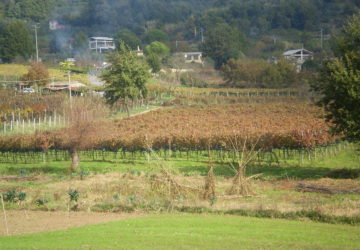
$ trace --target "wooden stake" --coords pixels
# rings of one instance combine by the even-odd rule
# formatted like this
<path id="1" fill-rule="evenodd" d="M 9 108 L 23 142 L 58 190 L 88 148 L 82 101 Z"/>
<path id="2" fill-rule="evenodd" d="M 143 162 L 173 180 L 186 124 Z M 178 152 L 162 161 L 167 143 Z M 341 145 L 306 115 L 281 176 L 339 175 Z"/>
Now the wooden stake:
<path id="1" fill-rule="evenodd" d="M 9 233 L 8 226 L 6 213 L 3 199 L 3 194 L 0 194 L 2 205 L 3 212 L 4 216 L 5 226 L 6 231 L 6 235 L 9 236 Z"/>

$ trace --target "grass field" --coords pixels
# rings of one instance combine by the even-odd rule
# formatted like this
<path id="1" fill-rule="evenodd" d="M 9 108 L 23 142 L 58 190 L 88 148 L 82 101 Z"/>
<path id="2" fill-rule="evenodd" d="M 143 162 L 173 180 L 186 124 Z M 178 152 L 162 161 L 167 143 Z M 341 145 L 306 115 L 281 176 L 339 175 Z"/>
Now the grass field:
<path id="1" fill-rule="evenodd" d="M 29 67 L 28 65 L 14 64 L 0 64 L 0 74 L 3 78 L 10 77 L 14 77 L 19 78 L 25 74 L 27 73 Z M 55 68 L 50 68 L 48 69 L 50 77 L 50 78 L 54 78 L 55 80 L 59 80 L 63 81 L 68 79 L 65 73 L 59 69 Z M 85 74 L 72 74 L 72 79 L 76 81 L 79 81 L 85 84 L 89 84 L 89 80 L 87 75 Z"/>
<path id="2" fill-rule="evenodd" d="M 189 207 L 193 208 L 197 207 L 219 211 L 226 211 L 239 209 L 252 211 L 273 210 L 282 213 L 304 211 L 314 212 L 331 216 L 360 216 L 359 211 L 360 199 L 359 178 L 343 179 L 329 175 L 335 171 L 360 175 L 355 151 L 351 147 L 334 156 L 314 161 L 305 161 L 303 166 L 289 163 L 270 166 L 248 166 L 246 175 L 263 174 L 253 181 L 252 188 L 256 195 L 249 197 L 227 198 L 226 193 L 230 187 L 235 174 L 227 162 L 214 162 L 217 199 L 213 201 L 201 198 L 198 191 L 173 197 L 169 197 L 166 191 L 157 190 L 152 187 L 152 176 L 162 176 L 161 168 L 157 165 L 157 161 L 153 159 L 148 162 L 145 157 L 138 155 L 133 159 L 128 155 L 128 159 L 104 160 L 98 160 L 92 161 L 84 159 L 81 163 L 82 172 L 69 175 L 68 169 L 70 161 L 53 161 L 46 163 L 16 164 L 10 163 L 0 164 L 0 191 L 5 193 L 11 190 L 21 191 L 27 193 L 27 200 L 20 205 L 16 203 L 5 203 L 6 209 L 21 209 L 53 211 L 66 211 L 68 207 L 68 193 L 69 187 L 78 191 L 80 195 L 79 202 L 76 206 L 76 211 L 92 211 L 109 212 L 126 211 L 132 213 L 138 211 L 148 212 L 173 210 Z M 203 190 L 204 178 L 209 168 L 208 158 L 204 156 L 198 158 L 194 156 L 191 158 L 172 158 L 163 162 L 177 181 L 199 190 Z M 298 185 L 312 186 L 316 189 L 304 192 Z M 36 205 L 36 201 L 45 198 L 49 201 L 43 206 Z M 354 218 L 354 223 L 358 224 L 358 218 Z M 346 167 L 346 171 L 341 170 Z"/>
<path id="3" fill-rule="evenodd" d="M 333 170 L 345 168 L 357 171 L 360 166 L 359 156 L 356 151 L 356 148 L 350 146 L 334 154 L 320 158 L 309 160 L 306 156 L 301 163 L 298 158 L 287 160 L 279 159 L 279 163 L 268 164 L 264 159 L 264 166 L 257 166 L 256 161 L 254 166 L 248 168 L 248 174 L 253 174 L 262 173 L 262 179 L 283 179 L 287 178 L 306 179 L 316 179 L 325 177 L 327 173 Z M 112 152 L 95 151 L 96 154 L 94 158 L 91 152 L 81 154 L 81 161 L 80 165 L 82 170 L 88 173 L 100 173 L 119 172 L 123 173 L 136 172 L 147 172 L 156 162 L 155 157 L 150 157 L 150 162 L 143 153 L 137 152 L 133 155 L 128 152 L 124 158 L 119 154 L 115 160 Z M 23 164 L 23 160 L 18 163 L 0 163 L 0 174 L 9 174 L 13 175 L 24 174 L 43 174 L 66 175 L 70 164 L 70 160 L 60 161 L 53 161 L 50 156 L 47 161 L 43 162 L 43 157 L 40 153 L 36 155 L 36 162 L 32 163 L 29 155 L 29 164 Z M 185 152 L 180 156 L 179 152 L 173 152 L 171 157 L 163 162 L 180 174 L 188 176 L 195 175 L 206 175 L 208 168 L 208 163 L 209 159 L 206 154 L 197 155 L 196 152 L 191 152 L 188 159 Z M 228 161 L 215 161 L 215 175 L 227 177 L 233 176 L 234 172 L 230 167 Z M 0 152 L 0 159 L 5 159 L 3 155 Z M 62 152 L 65 153 L 63 157 L 68 157 L 67 152 Z"/>
<path id="4" fill-rule="evenodd" d="M 234 216 L 192 215 L 168 215 L 152 215 L 145 217 L 125 220 L 108 223 L 39 234 L 4 237 L 0 238 L 0 249 L 7 249 L 240 249 L 358 249 L 360 243 L 360 227 L 340 225 L 333 225 L 309 222 L 304 222 L 268 219 L 247 218 Z"/>

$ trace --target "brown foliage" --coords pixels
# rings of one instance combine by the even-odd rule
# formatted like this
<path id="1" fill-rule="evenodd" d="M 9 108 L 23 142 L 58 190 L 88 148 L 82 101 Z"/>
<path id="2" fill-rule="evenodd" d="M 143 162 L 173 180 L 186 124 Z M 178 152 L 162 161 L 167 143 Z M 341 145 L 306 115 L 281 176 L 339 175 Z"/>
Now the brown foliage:
<path id="1" fill-rule="evenodd" d="M 232 145 L 229 140 L 235 132 L 242 138 L 247 137 L 247 141 L 251 143 L 260 139 L 257 146 L 264 149 L 287 147 L 297 148 L 328 144 L 337 139 L 328 132 L 328 126 L 319 115 L 323 112 L 318 108 L 309 104 L 300 103 L 286 104 L 275 103 L 271 104 L 256 104 L 252 105 L 244 104 L 216 106 L 197 106 L 153 111 L 143 115 L 121 120 L 116 123 L 117 130 L 124 133 L 118 133 L 106 144 L 116 146 L 120 148 L 141 150 L 147 148 L 144 137 L 153 149 L 163 148 L 184 149 L 200 149 L 217 148 L 232 149 Z"/>
<path id="2" fill-rule="evenodd" d="M 214 170 L 213 166 L 211 166 L 205 179 L 205 184 L 203 193 L 202 198 L 206 200 L 216 196 L 215 187 L 215 181 Z"/>
<path id="3" fill-rule="evenodd" d="M 70 126 L 59 131 L 58 135 L 61 147 L 68 149 L 84 150 L 93 147 L 97 142 L 100 138 L 99 137 L 103 131 L 99 131 L 99 120 L 105 118 L 108 112 L 106 106 L 99 100 L 94 99 L 78 98 L 74 98 L 71 103 L 67 103 L 65 106 L 65 112 L 70 122 Z"/>
<path id="4" fill-rule="evenodd" d="M 284 104 L 280 103 L 266 104 L 244 104 L 213 106 L 197 106 L 172 109 L 164 109 L 151 112 L 145 114 L 116 121 L 111 120 L 101 121 L 106 113 L 106 109 L 103 104 L 94 102 L 88 103 L 81 99 L 74 101 L 72 109 L 68 106 L 68 114 L 70 114 L 71 125 L 67 128 L 52 132 L 54 141 L 53 148 L 82 150 L 98 148 L 102 148 L 113 151 L 124 150 L 172 149 L 179 150 L 190 149 L 194 150 L 223 149 L 232 150 L 232 144 L 229 138 L 233 138 L 234 131 L 240 141 L 247 137 L 247 145 L 253 145 L 255 141 L 257 149 L 269 150 L 273 148 L 294 148 L 313 147 L 319 145 L 325 145 L 333 142 L 338 138 L 331 135 L 328 130 L 328 126 L 320 116 L 323 112 L 313 105 L 301 103 Z M 3 144 L 0 138 L 0 149 L 24 150 L 31 149 L 25 135 L 23 141 L 16 142 L 17 136 L 5 138 Z M 35 145 L 31 141 L 31 147 L 42 149 L 42 145 Z"/>
<path id="5" fill-rule="evenodd" d="M 49 83 L 49 73 L 46 67 L 41 63 L 37 62 L 33 62 L 30 67 L 27 74 L 23 75 L 22 79 L 28 81 L 33 81 L 35 82 L 30 82 L 30 85 L 34 85 L 42 87 L 47 86 L 45 85 Z"/>

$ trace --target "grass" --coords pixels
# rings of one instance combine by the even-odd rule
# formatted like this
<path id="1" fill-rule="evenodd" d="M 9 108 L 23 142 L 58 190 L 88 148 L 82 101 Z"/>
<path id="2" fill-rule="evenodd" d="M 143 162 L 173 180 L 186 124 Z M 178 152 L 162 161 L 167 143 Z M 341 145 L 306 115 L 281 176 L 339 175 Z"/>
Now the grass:
<path id="1" fill-rule="evenodd" d="M 91 249 L 236 249 L 240 248 L 246 249 L 357 249 L 360 243 L 360 227 L 344 225 L 333 225 L 317 223 L 281 220 L 237 217 L 239 216 L 191 215 L 154 215 L 150 216 L 76 228 L 60 231 L 37 234 L 5 237 L 0 238 L 0 249 L 80 249 L 84 248 Z"/>
<path id="2" fill-rule="evenodd" d="M 262 173 L 261 178 L 265 180 L 280 179 L 317 179 L 327 177 L 332 171 L 345 168 L 354 172 L 359 171 L 358 156 L 354 148 L 350 147 L 335 155 L 320 159 L 314 160 L 305 160 L 301 165 L 296 161 L 281 162 L 278 164 L 266 164 L 266 160 L 262 166 L 255 165 L 248 167 L 248 174 L 253 174 Z M 82 153 L 80 165 L 83 171 L 93 173 L 122 172 L 126 173 L 131 171 L 146 172 L 151 171 L 156 162 L 153 160 L 147 161 L 146 156 L 138 152 L 133 155 L 129 152 L 124 156 L 118 154 L 116 160 L 113 153 L 109 152 L 97 151 L 93 152 Z M 33 163 L 23 164 L 23 162 L 15 163 L 0 163 L 0 174 L 10 174 L 15 175 L 23 173 L 28 174 L 49 174 L 49 173 L 61 175 L 67 174 L 67 170 L 70 165 L 70 161 L 52 161 L 50 156 L 48 162 L 42 163 L 36 163 L 37 162 L 42 162 L 43 157 L 40 153 L 35 156 L 35 163 Z M 188 176 L 195 175 L 206 175 L 208 170 L 208 157 L 205 155 L 190 154 L 188 159 L 184 152 L 181 158 L 177 152 L 177 156 L 169 159 L 165 162 L 178 173 Z M 235 174 L 226 162 L 215 162 L 215 176 L 231 177 Z M 63 157 L 68 157 L 66 151 Z"/>
<path id="3" fill-rule="evenodd" d="M 19 78 L 23 75 L 27 73 L 29 67 L 28 65 L 16 64 L 0 64 L 0 76 L 7 77 L 15 77 Z M 48 69 L 50 77 L 55 79 L 56 80 L 60 80 L 62 81 L 67 80 L 67 75 L 62 70 L 55 68 L 50 68 Z M 87 75 L 85 74 L 72 74 L 72 79 L 76 81 L 79 81 L 85 84 L 89 84 L 89 80 Z"/>

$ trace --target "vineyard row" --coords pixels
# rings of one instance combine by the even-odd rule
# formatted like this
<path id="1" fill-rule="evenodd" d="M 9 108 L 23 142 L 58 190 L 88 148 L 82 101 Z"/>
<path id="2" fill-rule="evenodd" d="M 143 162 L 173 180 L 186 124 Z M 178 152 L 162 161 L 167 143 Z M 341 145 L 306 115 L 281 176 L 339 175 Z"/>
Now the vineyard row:
<path id="1" fill-rule="evenodd" d="M 159 157 L 168 160 L 181 160 L 205 162 L 214 161 L 212 162 L 222 163 L 231 161 L 235 161 L 237 157 L 233 151 L 229 150 L 189 150 L 183 151 L 179 150 L 135 151 L 130 152 L 125 150 L 118 151 L 94 150 L 80 151 L 80 157 L 83 162 L 100 161 L 108 161 L 115 162 L 121 160 L 131 160 L 150 161 Z M 334 156 L 353 145 L 346 142 L 341 143 L 333 144 L 326 147 L 319 147 L 304 149 L 278 149 L 267 151 L 259 151 L 253 161 L 258 165 L 270 165 L 290 161 L 296 162 L 301 165 L 306 161 L 320 160 L 326 158 Z M 49 150 L 47 151 L 7 152 L 0 152 L 0 163 L 30 164 L 60 161 L 70 161 L 69 153 L 65 150 Z"/>

